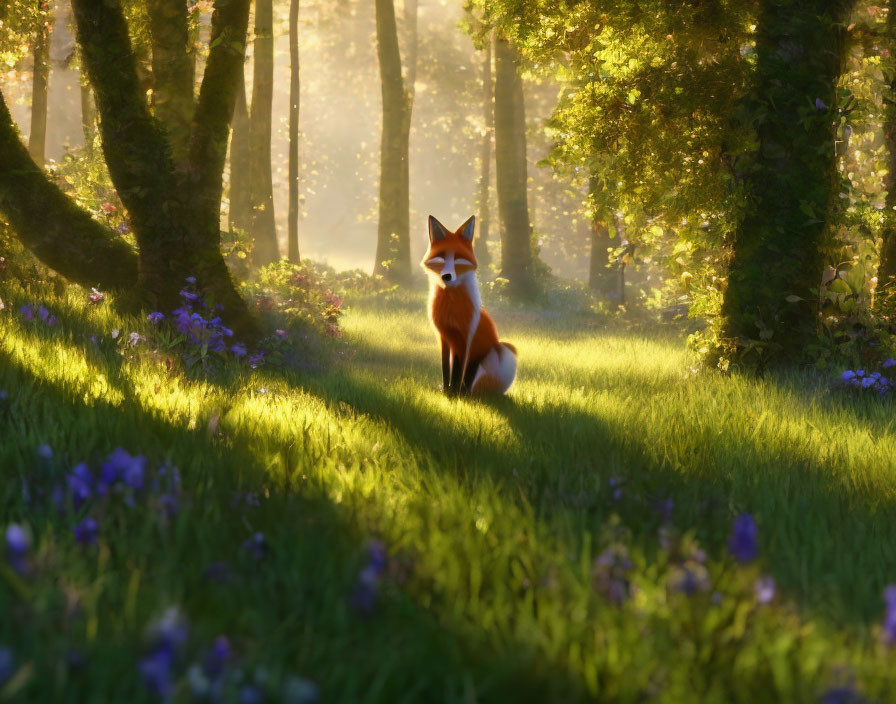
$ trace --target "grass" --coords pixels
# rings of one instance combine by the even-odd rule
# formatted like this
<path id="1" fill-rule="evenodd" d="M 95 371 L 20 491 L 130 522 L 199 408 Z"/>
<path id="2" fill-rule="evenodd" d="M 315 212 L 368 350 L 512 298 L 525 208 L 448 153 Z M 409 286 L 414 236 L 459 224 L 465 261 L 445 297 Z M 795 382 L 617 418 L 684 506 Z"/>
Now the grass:
<path id="1" fill-rule="evenodd" d="M 231 370 L 218 379 L 190 381 L 147 353 L 123 354 L 108 342 L 111 329 L 145 330 L 146 323 L 118 317 L 108 305 L 89 307 L 75 291 L 42 300 L 61 320 L 55 329 L 22 320 L 14 311 L 32 298 L 16 289 L 2 294 L 8 310 L 0 314 L 0 386 L 11 398 L 0 410 L 0 497 L 7 522 L 25 523 L 33 535 L 30 573 L 0 572 L 0 641 L 14 652 L 18 669 L 0 696 L 30 702 L 157 700 L 141 683 L 136 666 L 150 646 L 146 628 L 168 608 L 176 605 L 191 624 L 190 640 L 175 662 L 177 700 L 189 700 L 186 672 L 218 634 L 229 636 L 236 654 L 225 699 L 237 701 L 240 687 L 253 682 L 272 701 L 287 701 L 282 682 L 295 675 L 314 681 L 326 702 L 620 701 L 709 702 L 816 701 L 828 687 L 852 686 L 874 701 L 885 701 L 896 685 L 892 656 L 876 635 L 885 584 L 896 579 L 896 419 L 887 403 L 833 391 L 828 381 L 808 374 L 764 379 L 691 374 L 681 337 L 671 333 L 616 333 L 579 319 L 509 311 L 496 314 L 502 335 L 520 349 L 520 378 L 508 397 L 481 401 L 448 400 L 438 392 L 438 352 L 419 297 L 391 303 L 359 302 L 346 317 L 342 359 L 327 371 Z M 75 518 L 23 499 L 22 485 L 61 475 L 82 459 L 96 463 L 118 446 L 147 456 L 152 469 L 168 462 L 181 469 L 185 498 L 176 518 L 164 521 L 152 505 L 89 504 Z M 375 606 L 368 615 L 350 605 L 372 537 L 385 543 L 390 557 Z M 746 511 L 757 517 L 762 552 L 757 564 L 739 567 L 726 552 L 732 518 Z M 596 558 L 610 548 L 628 556 L 634 568 L 614 572 L 615 582 L 632 587 L 621 605 L 608 600 Z M 708 588 L 690 597 L 673 588 L 683 571 L 701 572 L 693 551 L 698 543 L 707 553 Z M 70 526 L 88 512 L 101 522 L 99 546 L 76 545 Z M 774 576 L 779 590 L 772 604 L 757 604 L 752 585 L 760 573 Z M 241 545 L 260 530 L 269 549 L 259 560 Z M 226 561 L 228 579 L 204 577 L 207 566 Z M 51 461 L 36 457 L 42 443 L 55 451 Z M 259 506 L 238 498 L 249 491 L 260 497 Z"/>

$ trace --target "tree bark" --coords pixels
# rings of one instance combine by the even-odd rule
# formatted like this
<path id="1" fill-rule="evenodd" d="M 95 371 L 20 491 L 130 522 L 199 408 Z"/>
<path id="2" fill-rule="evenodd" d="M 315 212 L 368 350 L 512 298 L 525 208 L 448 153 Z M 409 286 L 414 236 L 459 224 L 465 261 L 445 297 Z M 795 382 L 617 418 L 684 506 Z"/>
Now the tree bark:
<path id="1" fill-rule="evenodd" d="M 250 161 L 249 130 L 249 115 L 247 103 L 244 73 L 241 69 L 238 79 L 237 96 L 233 115 L 230 154 L 230 189 L 229 193 L 230 209 L 229 223 L 231 231 L 238 229 L 249 232 L 251 228 L 252 210 L 251 206 L 249 169 Z"/>
<path id="2" fill-rule="evenodd" d="M 152 100 L 155 117 L 164 125 L 175 164 L 182 164 L 187 157 L 194 106 L 194 64 L 190 49 L 191 43 L 186 0 L 147 0 L 152 50 L 152 66 L 154 81 Z"/>
<path id="3" fill-rule="evenodd" d="M 256 0 L 255 16 L 254 69 L 249 131 L 250 137 L 250 187 L 252 210 L 252 226 L 251 233 L 255 241 L 254 252 L 255 264 L 262 266 L 279 260 L 279 252 L 274 211 L 271 154 L 272 108 L 274 73 L 273 7 L 272 0 Z"/>
<path id="4" fill-rule="evenodd" d="M 2 95 L 0 93 L 0 210 L 23 244 L 44 263 L 70 280 L 85 286 L 96 286 L 106 290 L 131 290 L 138 275 L 137 258 L 132 248 L 74 204 L 31 158 L 20 138 Z"/>
<path id="5" fill-rule="evenodd" d="M 519 53 L 506 39 L 498 37 L 496 41 L 495 120 L 496 176 L 502 241 L 501 276 L 509 281 L 508 288 L 513 295 L 526 296 L 534 293 L 535 288 L 531 225 L 528 206 L 525 114 L 522 79 L 519 73 Z"/>
<path id="6" fill-rule="evenodd" d="M 212 20 L 211 47 L 193 119 L 186 168 L 175 170 L 164 130 L 150 114 L 140 90 L 135 61 L 120 3 L 103 0 L 73 0 L 78 39 L 96 97 L 105 158 L 117 190 L 128 211 L 139 250 L 139 288 L 144 302 L 166 311 L 179 305 L 178 291 L 185 276 L 196 276 L 201 288 L 227 309 L 225 314 L 235 329 L 253 337 L 257 329 L 234 285 L 220 252 L 220 219 L 221 183 L 229 125 L 235 103 L 238 73 L 242 65 L 248 14 L 248 0 L 218 0 Z"/>
<path id="7" fill-rule="evenodd" d="M 887 161 L 888 170 L 885 179 L 886 194 L 882 238 L 882 246 L 877 280 L 875 307 L 878 311 L 893 313 L 896 308 L 896 76 L 889 84 L 890 92 L 889 99 L 884 101 L 885 108 L 884 123 L 884 138 L 888 154 Z M 888 13 L 886 35 L 891 52 L 896 53 L 894 42 L 896 38 L 896 7 L 891 1 Z"/>
<path id="8" fill-rule="evenodd" d="M 49 63 L 50 35 L 50 21 L 49 8 L 47 0 L 37 0 L 39 10 L 38 23 L 35 33 L 33 48 L 33 63 L 31 121 L 29 140 L 29 152 L 32 158 L 40 167 L 45 164 Z"/>
<path id="9" fill-rule="evenodd" d="M 298 27 L 300 0 L 291 0 L 289 24 L 290 64 L 290 99 L 289 122 L 289 173 L 288 251 L 289 261 L 297 264 L 300 260 L 298 225 L 299 215 L 299 134 L 300 100 L 300 63 Z"/>
<path id="10" fill-rule="evenodd" d="M 479 232 L 474 247 L 480 271 L 488 271 L 491 263 L 491 257 L 488 247 L 489 232 L 491 221 L 490 198 L 491 164 L 491 150 L 494 128 L 494 93 L 492 77 L 492 48 L 493 42 L 490 35 L 485 46 L 482 66 L 483 130 L 480 160 L 480 176 L 478 202 L 479 218 Z"/>
<path id="11" fill-rule="evenodd" d="M 396 282 L 406 281 L 410 275 L 409 191 L 409 139 L 413 93 L 405 84 L 402 74 L 402 66 L 393 0 L 376 0 L 376 18 L 377 46 L 381 80 L 383 117 L 381 147 L 378 234 L 374 273 Z M 416 44 L 416 37 L 408 44 Z"/>
<path id="12" fill-rule="evenodd" d="M 96 122 L 95 109 L 91 89 L 82 68 L 81 75 L 80 96 L 82 129 L 84 137 L 85 147 L 89 154 L 93 152 L 93 146 L 96 128 Z"/>
<path id="13" fill-rule="evenodd" d="M 760 3 L 756 48 L 758 60 L 754 91 L 746 107 L 752 118 L 759 146 L 743 179 L 750 206 L 733 240 L 733 255 L 722 310 L 722 336 L 729 348 L 761 337 L 769 341 L 780 361 L 796 360 L 808 338 L 814 334 L 815 310 L 813 305 L 786 303 L 788 295 L 810 298 L 810 290 L 819 285 L 823 268 L 822 247 L 829 233 L 827 224 L 836 207 L 838 179 L 835 151 L 836 87 L 845 54 L 845 22 L 852 2 L 765 0 Z"/>

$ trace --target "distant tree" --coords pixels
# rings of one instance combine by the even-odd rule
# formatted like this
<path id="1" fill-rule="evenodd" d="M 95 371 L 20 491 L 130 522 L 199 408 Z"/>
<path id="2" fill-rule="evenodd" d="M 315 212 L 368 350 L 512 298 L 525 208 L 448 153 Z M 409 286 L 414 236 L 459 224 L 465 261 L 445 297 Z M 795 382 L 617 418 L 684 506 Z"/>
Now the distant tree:
<path id="1" fill-rule="evenodd" d="M 32 44 L 33 66 L 32 89 L 31 122 L 29 141 L 29 154 L 39 166 L 43 166 L 45 158 L 48 97 L 50 35 L 51 19 L 47 0 L 37 0 L 38 10 L 38 19 Z"/>
<path id="2" fill-rule="evenodd" d="M 165 128 L 175 164 L 180 166 L 188 159 L 194 108 L 194 65 L 187 5 L 183 0 L 146 0 L 146 8 L 149 21 L 153 80 L 152 105 L 155 116 Z"/>
<path id="3" fill-rule="evenodd" d="M 299 216 L 299 128 L 300 106 L 300 79 L 299 24 L 300 0 L 291 0 L 289 22 L 290 68 L 289 150 L 289 171 L 288 251 L 289 260 L 297 264 L 300 260 L 298 224 Z"/>
<path id="4" fill-rule="evenodd" d="M 249 114 L 247 102 L 244 69 L 239 70 L 237 92 L 232 122 L 232 131 L 230 145 L 229 223 L 231 231 L 239 229 L 250 233 L 252 214 L 250 187 L 250 155 L 249 132 Z"/>
<path id="5" fill-rule="evenodd" d="M 376 0 L 376 33 L 382 92 L 382 112 L 383 116 L 381 146 L 378 235 L 374 272 L 394 281 L 406 281 L 410 275 L 410 245 L 409 142 L 417 65 L 417 0 L 406 0 L 407 46 L 408 59 L 407 80 L 403 75 L 401 54 L 393 0 Z"/>
<path id="6" fill-rule="evenodd" d="M 254 240 L 254 263 L 261 266 L 278 260 L 280 256 L 274 209 L 271 153 L 274 65 L 273 0 L 255 0 L 254 69 L 249 127 L 250 161 L 250 189 L 252 210 L 251 233 Z"/>
<path id="7" fill-rule="evenodd" d="M 227 139 L 243 57 L 248 19 L 248 0 L 217 0 L 212 20 L 210 50 L 192 121 L 186 169 L 176 168 L 165 128 L 151 114 L 138 78 L 136 61 L 121 3 L 115 0 L 73 0 L 78 43 L 96 97 L 104 155 L 112 180 L 127 210 L 137 245 L 137 252 L 78 207 L 39 169 L 22 145 L 8 110 L 0 95 L 0 209 L 23 243 L 49 266 L 76 282 L 127 292 L 136 289 L 145 305 L 168 311 L 179 305 L 179 291 L 186 276 L 196 276 L 201 289 L 225 307 L 224 315 L 246 338 L 256 334 L 257 326 L 236 289 L 220 251 L 220 206 Z"/>
<path id="8" fill-rule="evenodd" d="M 501 221 L 501 276 L 509 281 L 508 289 L 516 295 L 530 295 L 535 290 L 534 261 L 528 199 L 525 108 L 519 52 L 506 38 L 499 36 L 495 43 L 496 69 L 495 92 L 495 134 L 498 207 Z"/>
<path id="9" fill-rule="evenodd" d="M 491 256 L 488 248 L 488 244 L 491 221 L 490 194 L 492 147 L 492 140 L 494 136 L 494 91 L 492 73 L 493 41 L 492 33 L 488 32 L 482 48 L 482 85 L 483 107 L 483 129 L 480 159 L 480 174 L 478 200 L 479 220 L 479 231 L 474 247 L 480 271 L 487 272 L 491 262 Z"/>

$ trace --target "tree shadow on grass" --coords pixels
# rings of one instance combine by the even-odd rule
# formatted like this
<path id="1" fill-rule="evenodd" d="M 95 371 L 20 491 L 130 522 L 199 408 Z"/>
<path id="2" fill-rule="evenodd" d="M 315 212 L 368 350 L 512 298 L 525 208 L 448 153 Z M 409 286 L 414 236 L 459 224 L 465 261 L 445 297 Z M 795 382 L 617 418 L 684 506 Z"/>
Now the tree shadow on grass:
<path id="1" fill-rule="evenodd" d="M 723 554 L 733 515 L 747 511 L 757 516 L 764 550 L 763 561 L 785 592 L 827 619 L 837 622 L 865 622 L 880 616 L 882 588 L 896 577 L 896 507 L 893 495 L 875 493 L 854 478 L 835 471 L 807 445 L 780 443 L 771 424 L 766 430 L 712 422 L 712 418 L 681 418 L 671 433 L 687 440 L 662 446 L 662 435 L 623 426 L 612 418 L 560 403 L 527 404 L 512 397 L 457 402 L 461 408 L 481 408 L 499 414 L 510 433 L 483 432 L 473 416 L 446 418 L 433 414 L 429 394 L 404 394 L 404 384 L 417 385 L 413 380 L 389 383 L 344 370 L 332 377 L 302 380 L 303 388 L 332 404 L 344 404 L 393 428 L 425 462 L 419 464 L 452 474 L 462 485 L 473 486 L 485 478 L 507 501 L 520 502 L 520 494 L 541 519 L 577 543 L 588 533 L 597 534 L 612 514 L 617 514 L 648 552 L 657 550 L 662 501 L 673 499 L 672 521 L 683 530 L 693 530 L 716 558 Z M 640 388 L 638 374 L 618 378 L 617 403 L 626 403 L 625 389 Z M 393 359 L 392 368 L 406 369 L 417 359 L 412 350 Z M 365 349 L 361 357 L 387 364 L 388 351 Z M 661 404 L 666 390 L 657 387 L 652 392 Z"/>
<path id="2" fill-rule="evenodd" d="M 29 522 L 39 537 L 55 525 L 57 551 L 66 551 L 65 528 L 52 513 L 22 504 L 18 475 L 34 473 L 33 452 L 38 443 L 51 443 L 61 472 L 79 460 L 103 457 L 118 445 L 149 455 L 151 467 L 169 458 L 181 468 L 186 496 L 184 508 L 169 529 L 157 531 L 147 516 L 131 515 L 104 522 L 101 535 L 110 550 L 103 572 L 93 577 L 59 575 L 66 580 L 100 579 L 104 586 L 96 603 L 98 636 L 85 646 L 92 657 L 78 678 L 66 686 L 66 702 L 101 697 L 104 686 L 142 701 L 136 673 L 130 685 L 118 678 L 136 667 L 144 624 L 175 600 L 207 643 L 223 631 L 253 660 L 278 673 L 298 670 L 319 682 L 326 702 L 445 701 L 572 701 L 584 699 L 582 684 L 519 645 L 496 653 L 436 620 L 399 590 L 391 589 L 368 617 L 353 611 L 346 603 L 365 561 L 359 548 L 366 538 L 343 511 L 321 494 L 300 495 L 268 473 L 268 464 L 251 450 L 250 430 L 244 429 L 228 439 L 176 425 L 135 403 L 113 404 L 102 400 L 86 401 L 80 393 L 53 384 L 0 351 L 0 388 L 9 389 L 10 399 L 0 411 L 0 473 L 4 481 L 0 493 L 5 515 Z M 23 649 L 36 617 L 29 609 L 21 625 L 14 618 L 0 628 L 2 640 Z M 53 679 L 55 664 L 37 659 L 47 676 L 34 678 L 28 701 L 60 701 L 45 683 Z M 239 547 L 255 530 L 264 533 L 270 551 L 259 563 Z M 269 497 L 256 509 L 232 502 L 232 492 L 250 490 Z M 231 563 L 229 577 L 208 581 L 204 568 L 221 559 Z M 51 625 L 48 632 L 61 640 L 50 649 L 64 653 L 71 644 Z M 138 605 L 129 630 L 125 625 L 129 597 Z M 38 652 L 49 649 L 44 630 Z M 33 589 L 41 588 L 39 574 L 33 578 Z"/>

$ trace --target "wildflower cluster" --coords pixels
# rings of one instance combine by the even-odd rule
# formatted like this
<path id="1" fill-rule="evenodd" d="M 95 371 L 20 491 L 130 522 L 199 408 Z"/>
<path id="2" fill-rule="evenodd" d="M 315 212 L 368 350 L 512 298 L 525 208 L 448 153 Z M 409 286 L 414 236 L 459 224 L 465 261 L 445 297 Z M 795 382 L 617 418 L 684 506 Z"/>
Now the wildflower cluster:
<path id="1" fill-rule="evenodd" d="M 43 305 L 35 306 L 31 304 L 26 304 L 19 309 L 19 313 L 24 320 L 30 322 L 38 320 L 43 323 L 48 327 L 54 327 L 58 322 L 57 317 L 53 314 Z"/>
<path id="2" fill-rule="evenodd" d="M 275 695 L 275 688 L 266 671 L 259 669 L 250 676 L 242 668 L 230 640 L 222 634 L 204 647 L 190 649 L 190 630 L 188 621 L 178 608 L 169 608 L 158 620 L 150 624 L 147 635 L 147 647 L 136 668 L 146 690 L 156 696 L 166 700 L 172 696 L 180 679 L 185 679 L 192 701 L 214 703 L 237 700 L 244 704 L 252 704 L 268 701 L 268 694 Z M 291 704 L 314 704 L 320 698 L 317 684 L 299 676 L 287 676 L 282 683 L 276 700 Z"/>
<path id="3" fill-rule="evenodd" d="M 48 504 L 61 515 L 68 516 L 72 523 L 72 533 L 77 543 L 85 547 L 95 544 L 101 532 L 100 520 L 116 503 L 132 508 L 140 504 L 152 508 L 163 522 L 176 516 L 182 501 L 180 477 L 178 469 L 162 466 L 151 472 L 146 457 L 132 454 L 119 447 L 95 467 L 81 461 L 60 477 L 52 471 L 52 449 L 43 445 L 38 452 L 44 472 L 33 480 L 24 480 L 22 492 L 26 504 L 33 505 L 43 502 Z M 11 561 L 15 567 L 24 565 L 24 550 L 28 547 L 21 537 L 11 542 L 8 534 L 7 545 L 16 545 L 18 562 Z M 14 532 L 12 539 L 21 535 Z"/>
<path id="4" fill-rule="evenodd" d="M 379 593 L 381 580 L 384 575 L 387 563 L 387 556 L 385 547 L 380 541 L 370 541 L 367 550 L 368 554 L 366 566 L 359 572 L 350 601 L 351 606 L 362 613 L 368 613 L 372 611 Z"/>
<path id="5" fill-rule="evenodd" d="M 206 301 L 197 291 L 195 277 L 188 277 L 180 293 L 182 305 L 171 312 L 171 321 L 179 334 L 176 338 L 163 338 L 166 347 L 180 349 L 189 368 L 196 365 L 206 368 L 230 358 L 238 359 L 247 356 L 247 348 L 241 343 L 232 343 L 233 331 L 225 325 L 219 314 L 224 308 Z M 147 321 L 158 327 L 166 318 L 165 314 L 158 310 L 147 314 Z"/>
<path id="6" fill-rule="evenodd" d="M 319 333 L 331 337 L 338 337 L 341 333 L 339 323 L 343 310 L 343 297 L 334 291 L 338 285 L 335 272 L 307 261 L 299 264 L 282 261 L 270 265 L 260 270 L 257 282 L 246 284 L 247 291 L 254 302 L 255 308 L 263 315 L 276 317 L 271 327 L 297 332 L 291 328 L 311 327 Z"/>
<path id="7" fill-rule="evenodd" d="M 874 391 L 884 397 L 894 386 L 894 382 L 880 372 L 876 371 L 868 373 L 865 369 L 845 370 L 841 376 L 841 381 L 847 386 L 854 389 Z M 881 366 L 884 370 L 889 369 L 896 365 L 896 360 L 889 358 Z"/>

